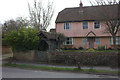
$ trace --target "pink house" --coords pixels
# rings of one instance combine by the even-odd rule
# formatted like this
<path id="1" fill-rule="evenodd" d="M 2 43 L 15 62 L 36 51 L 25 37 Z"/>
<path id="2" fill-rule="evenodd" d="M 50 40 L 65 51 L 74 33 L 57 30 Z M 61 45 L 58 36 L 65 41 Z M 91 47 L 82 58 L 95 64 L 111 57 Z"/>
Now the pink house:
<path id="1" fill-rule="evenodd" d="M 109 33 L 106 33 L 106 25 L 104 23 L 104 19 L 106 18 L 101 15 L 103 12 L 107 14 L 104 15 L 110 16 L 114 19 L 118 18 L 119 12 L 119 8 L 120 10 L 119 4 L 113 5 L 96 6 L 91 6 L 83 7 L 82 3 L 81 2 L 79 7 L 69 8 L 67 8 L 63 10 L 60 12 L 59 13 L 56 20 L 56 32 L 58 33 L 62 33 L 67 37 L 65 43 L 64 41 L 63 47 L 75 47 L 77 48 L 82 47 L 87 49 L 92 48 L 97 48 L 99 46 L 105 46 L 105 48 L 111 48 L 113 44 L 113 39 Z M 120 43 L 120 31 L 119 31 L 116 36 L 116 43 L 119 47 Z"/>

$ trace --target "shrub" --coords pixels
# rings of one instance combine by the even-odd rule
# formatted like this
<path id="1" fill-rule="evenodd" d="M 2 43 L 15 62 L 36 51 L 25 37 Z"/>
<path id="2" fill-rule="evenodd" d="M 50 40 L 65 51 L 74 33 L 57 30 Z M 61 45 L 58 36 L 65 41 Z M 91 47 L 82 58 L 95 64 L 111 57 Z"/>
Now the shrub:
<path id="1" fill-rule="evenodd" d="M 108 48 L 107 50 L 114 50 L 112 48 Z"/>
<path id="2" fill-rule="evenodd" d="M 95 50 L 91 48 L 86 51 L 88 52 L 95 52 Z"/>
<path id="3" fill-rule="evenodd" d="M 83 50 L 83 47 L 80 47 L 77 49 L 82 50 Z"/>
<path id="4" fill-rule="evenodd" d="M 66 48 L 60 48 L 63 50 L 78 50 L 76 47 L 72 48 L 68 48 L 64 47 Z"/>
<path id="5" fill-rule="evenodd" d="M 98 45 L 97 50 L 105 50 L 105 46 L 99 46 Z"/>
<path id="6" fill-rule="evenodd" d="M 74 50 L 78 50 L 75 46 L 73 49 Z"/>

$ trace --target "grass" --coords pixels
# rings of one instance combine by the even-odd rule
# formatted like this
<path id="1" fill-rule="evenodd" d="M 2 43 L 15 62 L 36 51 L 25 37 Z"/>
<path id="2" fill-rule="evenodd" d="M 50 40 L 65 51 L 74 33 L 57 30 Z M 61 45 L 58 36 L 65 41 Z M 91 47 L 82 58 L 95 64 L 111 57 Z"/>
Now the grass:
<path id="1" fill-rule="evenodd" d="M 13 54 L 11 53 L 7 54 L 3 54 L 2 57 L 4 58 L 9 57 L 13 57 Z"/>
<path id="2" fill-rule="evenodd" d="M 61 71 L 65 71 L 78 72 L 84 72 L 89 73 L 87 72 L 91 73 L 95 73 L 108 74 L 118 74 L 119 73 L 120 75 L 120 71 L 113 71 L 107 70 L 103 70 L 91 69 L 93 68 L 89 69 L 84 69 L 78 70 L 78 68 L 69 68 L 59 67 L 55 67 L 41 66 L 32 65 L 24 64 L 14 64 L 4 63 L 3 66 L 8 66 L 13 67 L 24 68 L 33 69 L 44 70 L 48 70 Z"/>
<path id="3" fill-rule="evenodd" d="M 92 51 L 84 50 L 63 50 L 61 51 L 70 52 L 118 52 L 115 50 L 96 50 Z M 117 51 L 120 52 L 120 50 Z"/>

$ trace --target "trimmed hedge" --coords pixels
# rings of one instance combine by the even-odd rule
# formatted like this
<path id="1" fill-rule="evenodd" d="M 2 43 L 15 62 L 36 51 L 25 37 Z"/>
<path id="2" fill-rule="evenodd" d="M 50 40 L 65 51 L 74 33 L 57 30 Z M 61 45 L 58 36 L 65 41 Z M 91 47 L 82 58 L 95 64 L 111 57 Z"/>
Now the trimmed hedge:
<path id="1" fill-rule="evenodd" d="M 58 63 L 73 64 L 77 64 L 79 61 L 80 65 L 91 66 L 114 66 L 118 67 L 118 64 L 119 64 L 118 61 L 119 58 L 118 58 L 120 54 L 120 53 L 116 52 L 55 52 L 51 53 L 51 56 L 50 61 L 53 62 Z"/>

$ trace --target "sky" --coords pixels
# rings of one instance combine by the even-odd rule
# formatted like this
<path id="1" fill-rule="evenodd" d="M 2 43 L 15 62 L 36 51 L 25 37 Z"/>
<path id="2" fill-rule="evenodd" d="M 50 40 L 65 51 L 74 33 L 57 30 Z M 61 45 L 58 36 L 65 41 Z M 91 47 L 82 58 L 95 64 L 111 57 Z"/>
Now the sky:
<path id="1" fill-rule="evenodd" d="M 28 6 L 28 2 L 32 5 L 34 1 L 35 0 L 0 0 L 0 23 L 4 23 L 4 21 L 6 21 L 10 19 L 14 19 L 18 17 L 28 17 L 29 13 Z M 80 3 L 80 0 L 49 0 L 50 1 L 52 2 L 53 1 L 55 8 L 55 10 L 53 18 L 49 27 L 48 30 L 52 28 L 55 28 L 55 20 L 58 14 L 58 12 L 59 12 L 66 8 L 73 7 L 78 7 Z M 89 0 L 82 0 L 83 6 L 90 6 Z M 43 1 L 43 6 L 45 2 L 45 1 L 49 1 L 47 0 L 41 0 L 39 1 Z"/>

